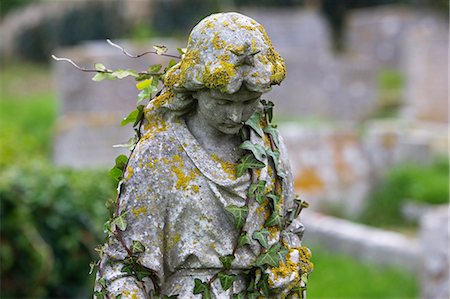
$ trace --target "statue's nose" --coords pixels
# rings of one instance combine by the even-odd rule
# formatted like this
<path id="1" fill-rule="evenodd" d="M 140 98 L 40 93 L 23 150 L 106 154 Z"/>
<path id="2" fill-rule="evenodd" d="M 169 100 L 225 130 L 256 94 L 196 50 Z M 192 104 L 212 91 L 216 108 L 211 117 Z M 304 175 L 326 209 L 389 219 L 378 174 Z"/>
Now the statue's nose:
<path id="1" fill-rule="evenodd" d="M 229 112 L 229 119 L 234 122 L 237 123 L 241 123 L 242 119 L 243 107 L 240 105 L 233 105 Z"/>

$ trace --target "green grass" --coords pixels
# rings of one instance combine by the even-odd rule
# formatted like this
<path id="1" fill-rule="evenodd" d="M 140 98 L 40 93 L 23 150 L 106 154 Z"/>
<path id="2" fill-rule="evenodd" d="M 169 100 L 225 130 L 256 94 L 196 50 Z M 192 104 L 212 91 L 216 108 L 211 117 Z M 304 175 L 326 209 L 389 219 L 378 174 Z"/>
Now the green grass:
<path id="1" fill-rule="evenodd" d="M 9 65 L 1 69 L 0 76 L 1 77 L 0 90 L 0 166 L 7 164 L 25 164 L 34 159 L 49 159 L 49 155 L 51 150 L 51 141 L 53 133 L 53 127 L 56 117 L 56 103 L 54 94 L 50 84 L 51 78 L 49 69 L 41 66 L 29 65 L 21 65 L 15 66 Z"/>
<path id="2" fill-rule="evenodd" d="M 378 299 L 410 299 L 419 297 L 418 282 L 411 274 L 395 269 L 389 269 L 363 264 L 350 257 L 338 254 L 332 254 L 319 248 L 312 248 L 313 257 L 312 258 L 315 268 L 309 278 L 308 287 L 308 298 L 314 299 L 319 298 L 333 299 L 334 298 L 357 299 L 375 298 Z"/>

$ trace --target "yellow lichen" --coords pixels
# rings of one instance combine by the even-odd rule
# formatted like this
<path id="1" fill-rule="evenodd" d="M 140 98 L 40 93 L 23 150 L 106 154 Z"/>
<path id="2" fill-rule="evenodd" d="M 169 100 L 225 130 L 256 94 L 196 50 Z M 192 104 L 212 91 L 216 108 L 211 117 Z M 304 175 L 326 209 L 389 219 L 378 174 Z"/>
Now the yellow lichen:
<path id="1" fill-rule="evenodd" d="M 217 50 L 223 49 L 225 46 L 225 41 L 221 40 L 218 34 L 216 33 L 215 32 L 213 39 L 212 38 L 212 43 L 213 47 Z"/>
<path id="2" fill-rule="evenodd" d="M 169 238 L 167 242 L 167 251 L 169 251 L 180 241 L 181 237 L 182 236 L 178 233 L 177 233 L 172 237 L 174 238 Z"/>
<path id="3" fill-rule="evenodd" d="M 235 163 L 225 161 L 219 158 L 217 154 L 212 154 L 212 160 L 215 162 L 220 163 L 222 169 L 227 175 L 229 179 L 235 180 L 237 177 L 236 170 L 237 164 Z"/>
<path id="4" fill-rule="evenodd" d="M 130 166 L 127 167 L 127 172 L 126 179 L 128 179 L 132 177 L 134 173 L 134 169 Z"/>
<path id="5" fill-rule="evenodd" d="M 199 186 L 198 185 L 194 185 L 193 184 L 192 189 L 195 193 L 198 193 L 199 191 Z"/>
<path id="6" fill-rule="evenodd" d="M 147 213 L 147 207 L 143 206 L 142 207 L 134 209 L 132 209 L 132 213 L 137 217 L 141 214 L 143 213 Z"/>

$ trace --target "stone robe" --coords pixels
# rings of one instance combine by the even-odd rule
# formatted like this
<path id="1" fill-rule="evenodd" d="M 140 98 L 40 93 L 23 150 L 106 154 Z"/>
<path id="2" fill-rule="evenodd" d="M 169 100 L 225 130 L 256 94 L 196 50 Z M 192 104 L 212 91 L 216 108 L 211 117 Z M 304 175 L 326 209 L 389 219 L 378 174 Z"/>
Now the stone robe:
<path id="1" fill-rule="evenodd" d="M 250 182 L 250 173 L 236 178 L 233 165 L 219 159 L 216 155 L 207 153 L 200 145 L 188 129 L 183 119 L 176 118 L 169 121 L 161 122 L 157 128 L 152 128 L 139 142 L 130 160 L 120 200 L 120 211 L 126 213 L 127 229 L 121 233 L 125 242 L 130 248 L 133 240 L 140 241 L 145 247 L 145 251 L 138 260 L 141 265 L 156 272 L 159 279 L 159 284 L 163 294 L 170 295 L 178 294 L 180 298 L 201 298 L 201 295 L 193 295 L 194 277 L 205 281 L 214 275 L 222 266 L 218 257 L 231 254 L 239 232 L 235 229 L 233 218 L 224 208 L 229 205 L 244 206 Z M 121 272 L 122 262 L 126 256 L 126 251 L 116 239 L 110 238 L 106 248 L 102 264 L 103 274 L 111 294 L 122 294 L 122 298 L 143 298 L 142 288 L 133 277 Z M 241 269 L 250 269 L 261 249 L 257 241 L 253 240 L 251 244 L 238 248 L 232 266 L 232 271 L 239 275 L 231 290 L 223 291 L 217 278 L 212 286 L 213 298 L 231 298 L 233 294 L 244 289 L 244 280 L 239 274 Z M 280 141 L 280 166 L 287 174 L 283 184 L 282 202 L 281 209 L 282 213 L 292 206 L 294 197 L 291 174 L 288 166 L 284 145 Z M 250 199 L 248 216 L 244 229 L 250 237 L 254 231 L 260 230 L 269 215 L 256 201 Z M 269 166 L 257 171 L 259 180 L 267 181 L 267 190 L 274 188 L 274 177 L 273 164 L 265 162 Z M 299 246 L 303 226 L 295 220 L 287 230 L 294 233 L 284 240 L 295 246 Z M 250 140 L 254 143 L 264 144 L 263 138 L 252 132 Z M 270 244 L 278 242 L 285 231 L 271 235 Z"/>

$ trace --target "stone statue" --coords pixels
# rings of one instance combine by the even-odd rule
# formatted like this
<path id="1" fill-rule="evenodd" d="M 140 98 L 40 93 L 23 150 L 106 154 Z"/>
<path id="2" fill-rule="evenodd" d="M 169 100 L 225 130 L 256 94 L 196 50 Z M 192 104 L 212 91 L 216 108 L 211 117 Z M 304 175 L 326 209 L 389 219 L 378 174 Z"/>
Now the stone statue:
<path id="1" fill-rule="evenodd" d="M 104 289 L 105 297 L 117 298 L 203 298 L 302 298 L 305 276 L 312 268 L 309 250 L 300 244 L 303 228 L 297 217 L 301 208 L 293 193 L 292 179 L 283 143 L 266 116 L 271 107 L 270 103 L 260 101 L 261 95 L 282 82 L 286 74 L 284 61 L 274 49 L 263 27 L 249 17 L 236 13 L 219 13 L 205 18 L 192 30 L 185 53 L 179 62 L 165 74 L 163 92 L 145 107 L 144 133 L 130 158 L 118 204 L 118 214 L 126 220 L 126 226 L 105 244 L 101 264 L 97 275 L 96 290 Z"/>

